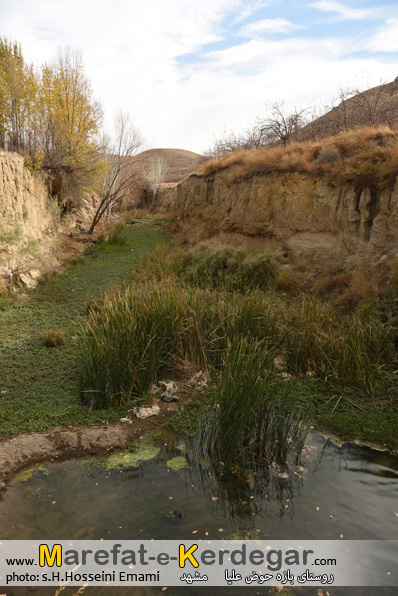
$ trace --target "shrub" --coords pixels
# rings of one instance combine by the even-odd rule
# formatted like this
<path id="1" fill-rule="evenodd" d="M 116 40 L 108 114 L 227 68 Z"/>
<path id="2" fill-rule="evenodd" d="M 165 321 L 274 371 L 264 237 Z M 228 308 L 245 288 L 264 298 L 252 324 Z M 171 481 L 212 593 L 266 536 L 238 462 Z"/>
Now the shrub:
<path id="1" fill-rule="evenodd" d="M 312 291 L 318 294 L 323 294 L 328 296 L 339 293 L 349 286 L 351 279 L 351 275 L 347 273 L 341 273 L 339 274 L 329 275 L 323 276 L 318 279 L 313 283 L 312 287 Z"/>
<path id="2" fill-rule="evenodd" d="M 50 329 L 40 333 L 40 337 L 46 347 L 57 347 L 65 343 L 65 335 L 63 331 L 59 330 Z"/>
<path id="3" fill-rule="evenodd" d="M 300 290 L 300 278 L 296 272 L 289 268 L 290 269 L 281 269 L 278 273 L 275 279 L 275 287 L 279 290 L 287 293 L 291 295 L 296 295 Z"/>
<path id="4" fill-rule="evenodd" d="M 108 243 L 112 245 L 117 245 L 124 246 L 128 241 L 128 234 L 125 226 L 121 225 L 117 225 L 110 230 L 108 238 Z"/>
<path id="5" fill-rule="evenodd" d="M 276 269 L 276 261 L 272 254 L 266 251 L 259 251 L 253 252 L 243 246 L 203 243 L 197 247 L 186 251 L 179 249 L 174 249 L 167 251 L 163 248 L 154 252 L 145 259 L 137 271 L 136 277 L 160 280 L 167 278 L 177 278 L 189 285 L 219 289 L 246 291 L 250 289 L 267 289 L 275 275 Z"/>

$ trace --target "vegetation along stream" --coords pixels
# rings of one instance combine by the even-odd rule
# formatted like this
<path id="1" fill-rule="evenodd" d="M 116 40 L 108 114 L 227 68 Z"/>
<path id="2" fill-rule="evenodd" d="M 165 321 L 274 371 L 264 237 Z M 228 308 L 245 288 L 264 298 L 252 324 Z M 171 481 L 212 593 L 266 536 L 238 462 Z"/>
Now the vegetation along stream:
<path id="1" fill-rule="evenodd" d="M 0 503 L 0 525 L 3 539 L 160 539 L 215 538 L 268 539 L 393 539 L 397 536 L 398 456 L 349 443 L 336 444 L 315 431 L 328 430 L 345 439 L 361 438 L 396 450 L 398 421 L 395 366 L 396 324 L 387 326 L 374 310 L 342 316 L 331 305 L 309 294 L 286 295 L 273 284 L 280 263 L 263 250 L 250 255 L 243 247 L 203 246 L 194 252 L 166 246 L 168 236 L 150 223 L 117 228 L 84 253 L 65 273 L 42 282 L 26 304 L 1 311 L 1 433 L 7 435 L 62 426 L 119 420 L 134 405 L 159 401 L 153 387 L 164 379 L 178 381 L 181 411 L 157 434 L 119 452 L 113 450 L 99 458 L 37 465 L 17 477 Z M 332 589 L 331 596 L 374 596 L 374 589 Z M 124 589 L 86 588 L 85 594 L 124 594 Z M 156 594 L 160 589 L 125 589 L 125 594 Z M 13 589 L 6 596 L 28 594 L 31 588 Z M 302 588 L 303 596 L 320 596 L 316 589 Z M 395 589 L 382 588 L 376 594 L 392 596 Z M 168 588 L 168 594 L 185 594 L 187 590 Z M 59 345 L 49 348 L 47 342 L 60 337 Z M 55 594 L 51 589 L 40 588 L 40 594 Z M 202 378 L 200 390 L 191 381 Z M 205 592 L 222 595 L 222 588 Z M 274 587 L 261 593 L 276 593 Z M 149 255 L 137 265 L 144 252 Z"/>

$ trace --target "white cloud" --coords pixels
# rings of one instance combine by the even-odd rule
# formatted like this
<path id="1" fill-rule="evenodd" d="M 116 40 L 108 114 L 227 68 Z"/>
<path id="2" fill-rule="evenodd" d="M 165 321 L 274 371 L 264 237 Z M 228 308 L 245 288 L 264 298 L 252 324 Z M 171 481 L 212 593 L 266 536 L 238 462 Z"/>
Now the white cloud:
<path id="1" fill-rule="evenodd" d="M 235 20 L 235 24 L 240 22 L 248 18 L 253 14 L 262 8 L 269 5 L 273 4 L 275 0 L 253 0 L 248 2 L 247 0 L 241 0 L 239 14 Z"/>
<path id="2" fill-rule="evenodd" d="M 364 76 L 372 87 L 381 80 L 393 80 L 397 75 L 397 64 L 393 64 L 390 57 L 355 58 L 351 55 L 353 44 L 351 39 L 284 38 L 280 40 L 271 38 L 251 39 L 238 44 L 236 37 L 228 40 L 233 47 L 216 52 L 202 54 L 204 45 L 226 37 L 225 22 L 234 18 L 244 4 L 254 7 L 257 3 L 240 0 L 170 0 L 163 2 L 159 0 L 57 0 L 42 0 L 36 3 L 26 0 L 10 2 L 0 0 L 0 34 L 21 41 L 24 55 L 38 65 L 51 59 L 57 45 L 64 44 L 80 47 L 96 96 L 103 104 L 110 122 L 114 111 L 119 107 L 128 109 L 152 146 L 178 147 L 200 152 L 210 144 L 213 134 L 219 134 L 225 129 L 237 129 L 250 123 L 265 101 L 285 99 L 286 103 L 306 105 L 334 94 L 338 85 L 360 87 Z"/>
<path id="3" fill-rule="evenodd" d="M 320 0 L 316 2 L 309 5 L 312 7 L 318 9 L 322 11 L 335 13 L 338 20 L 354 20 L 367 19 L 372 15 L 373 11 L 370 9 L 352 8 L 345 6 L 345 5 L 333 0 Z"/>
<path id="4" fill-rule="evenodd" d="M 241 37 L 245 37 L 253 39 L 260 39 L 266 36 L 277 34 L 283 34 L 287 35 L 295 30 L 303 28 L 283 18 L 277 18 L 273 19 L 265 19 L 251 23 L 245 26 L 236 34 Z"/>
<path id="5" fill-rule="evenodd" d="M 372 36 L 367 44 L 367 49 L 374 52 L 398 52 L 398 18 L 392 18 L 387 20 L 384 26 Z"/>

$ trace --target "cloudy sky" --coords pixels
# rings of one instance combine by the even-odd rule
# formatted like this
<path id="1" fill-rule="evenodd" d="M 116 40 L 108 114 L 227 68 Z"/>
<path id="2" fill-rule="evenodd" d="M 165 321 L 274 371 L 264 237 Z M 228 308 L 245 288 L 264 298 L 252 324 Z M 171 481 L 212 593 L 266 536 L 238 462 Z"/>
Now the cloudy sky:
<path id="1" fill-rule="evenodd" d="M 338 87 L 370 87 L 398 77 L 398 0 L 314 0 L 12 0 L 0 0 L 0 35 L 20 41 L 26 59 L 38 65 L 51 59 L 57 47 L 64 44 L 81 49 L 96 97 L 104 105 L 109 125 L 115 111 L 120 108 L 128 110 L 152 147 L 176 147 L 201 152 L 210 145 L 214 136 L 230 129 L 238 130 L 253 121 L 255 115 L 262 113 L 266 102 L 281 101 L 292 107 L 328 103 L 336 94 Z"/>

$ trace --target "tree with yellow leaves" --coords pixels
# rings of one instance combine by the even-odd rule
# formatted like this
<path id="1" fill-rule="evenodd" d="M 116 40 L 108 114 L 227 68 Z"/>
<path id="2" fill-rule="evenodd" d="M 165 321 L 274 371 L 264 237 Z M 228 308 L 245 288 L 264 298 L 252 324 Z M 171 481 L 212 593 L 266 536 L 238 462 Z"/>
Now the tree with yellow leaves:
<path id="1" fill-rule="evenodd" d="M 93 99 L 91 86 L 85 74 L 81 54 L 68 48 L 59 49 L 53 62 L 42 68 L 39 87 L 41 131 L 41 145 L 44 151 L 43 167 L 50 169 L 56 178 L 62 193 L 71 195 L 91 185 L 98 168 L 100 144 L 99 140 L 103 114 L 100 104 Z"/>

